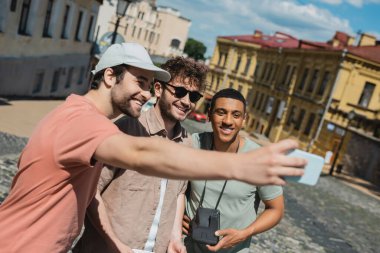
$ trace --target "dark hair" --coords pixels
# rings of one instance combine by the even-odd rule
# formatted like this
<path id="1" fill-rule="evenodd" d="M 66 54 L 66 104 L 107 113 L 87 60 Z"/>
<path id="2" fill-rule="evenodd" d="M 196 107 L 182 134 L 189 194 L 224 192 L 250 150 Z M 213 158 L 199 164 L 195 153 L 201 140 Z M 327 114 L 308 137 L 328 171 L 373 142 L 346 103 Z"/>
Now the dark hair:
<path id="1" fill-rule="evenodd" d="M 116 78 L 116 83 L 118 83 L 122 80 L 123 80 L 125 72 L 128 68 L 128 66 L 124 64 L 123 64 L 115 66 L 111 67 L 109 67 L 113 70 L 113 74 Z M 98 89 L 100 85 L 101 82 L 103 81 L 104 73 L 106 69 L 102 69 L 102 70 L 98 72 L 93 76 L 91 81 L 90 84 L 90 89 Z"/>
<path id="2" fill-rule="evenodd" d="M 171 76 L 171 80 L 175 80 L 176 78 L 180 78 L 180 81 L 185 81 L 183 80 L 188 79 L 190 85 L 198 87 L 200 91 L 203 91 L 205 87 L 206 78 L 208 67 L 205 65 L 194 60 L 190 58 L 177 57 L 170 59 L 160 67 L 169 72 Z"/>
<path id="3" fill-rule="evenodd" d="M 219 98 L 229 98 L 238 100 L 242 102 L 244 107 L 244 113 L 246 110 L 246 101 L 243 95 L 238 91 L 234 89 L 230 88 L 226 88 L 219 91 L 213 96 L 211 101 L 209 110 L 212 112 L 215 106 L 216 100 Z"/>

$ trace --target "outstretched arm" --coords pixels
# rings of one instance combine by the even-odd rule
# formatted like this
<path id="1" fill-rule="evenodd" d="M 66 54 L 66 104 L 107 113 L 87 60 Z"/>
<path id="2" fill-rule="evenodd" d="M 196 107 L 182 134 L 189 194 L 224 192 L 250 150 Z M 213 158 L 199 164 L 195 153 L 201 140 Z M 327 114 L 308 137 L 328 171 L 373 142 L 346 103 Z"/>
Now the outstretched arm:
<path id="1" fill-rule="evenodd" d="M 298 169 L 295 167 L 303 167 L 307 163 L 304 159 L 286 156 L 286 153 L 291 150 L 297 148 L 297 142 L 290 140 L 286 140 L 246 153 L 238 154 L 234 154 L 210 151 L 198 150 L 183 146 L 161 138 L 154 138 L 134 137 L 123 134 L 119 134 L 109 137 L 99 145 L 95 152 L 94 156 L 98 161 L 118 167 L 132 169 L 147 175 L 164 177 L 172 179 L 234 179 L 257 185 L 265 185 L 269 184 L 284 185 L 283 176 L 299 176 L 303 174 L 303 170 Z"/>
<path id="2" fill-rule="evenodd" d="M 246 228 L 241 230 L 235 229 L 230 228 L 217 231 L 216 234 L 219 236 L 223 236 L 216 246 L 207 246 L 210 251 L 217 251 L 224 248 L 229 248 L 234 246 L 250 237 L 254 235 L 259 234 L 272 228 L 279 223 L 283 216 L 284 208 L 284 199 L 282 195 L 272 200 L 263 201 L 265 205 L 265 209 L 259 217 L 250 225 Z"/>

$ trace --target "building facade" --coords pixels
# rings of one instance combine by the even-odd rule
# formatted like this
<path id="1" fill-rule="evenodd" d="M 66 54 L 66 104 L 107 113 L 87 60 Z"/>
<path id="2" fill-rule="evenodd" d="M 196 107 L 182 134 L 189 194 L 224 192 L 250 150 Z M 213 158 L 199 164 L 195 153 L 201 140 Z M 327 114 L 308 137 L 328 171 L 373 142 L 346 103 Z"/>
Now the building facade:
<path id="1" fill-rule="evenodd" d="M 368 155 L 380 151 L 380 67 L 380 45 L 373 36 L 362 34 L 358 45 L 354 45 L 355 38 L 338 31 L 329 42 L 317 42 L 301 40 L 279 32 L 269 37 L 257 31 L 253 35 L 219 37 L 211 63 L 208 79 L 211 86 L 206 92 L 204 108 L 207 109 L 207 100 L 211 98 L 214 92 L 222 88 L 232 87 L 241 91 L 247 98 L 248 118 L 246 122 L 247 132 L 263 134 L 274 142 L 287 138 L 296 138 L 300 143 L 301 148 L 323 156 L 330 152 L 330 163 L 337 157 L 336 165 L 343 166 L 345 170 L 380 184 L 380 158 Z M 359 168 L 361 161 L 367 161 L 366 166 Z M 369 151 L 364 148 L 369 143 L 373 149 Z M 354 112 L 354 117 L 349 119 L 350 111 Z"/>
<path id="2" fill-rule="evenodd" d="M 0 96 L 41 97 L 64 97 L 71 93 L 84 93 L 88 87 L 87 73 L 89 72 L 89 65 L 92 40 L 98 11 L 102 1 L 70 0 L 5 0 L 0 2 Z"/>
<path id="3" fill-rule="evenodd" d="M 182 55 L 186 43 L 191 22 L 189 19 L 182 17 L 179 11 L 170 7 L 156 6 L 156 1 L 149 1 L 145 0 L 130 4 L 126 12 L 126 16 L 121 18 L 117 33 L 126 42 L 136 42 L 144 46 L 153 57 L 169 57 Z M 117 0 L 112 1 L 105 1 L 101 7 L 99 13 L 99 18 L 97 23 L 98 35 L 98 40 L 100 44 L 108 44 L 114 31 L 117 18 L 116 13 Z"/>

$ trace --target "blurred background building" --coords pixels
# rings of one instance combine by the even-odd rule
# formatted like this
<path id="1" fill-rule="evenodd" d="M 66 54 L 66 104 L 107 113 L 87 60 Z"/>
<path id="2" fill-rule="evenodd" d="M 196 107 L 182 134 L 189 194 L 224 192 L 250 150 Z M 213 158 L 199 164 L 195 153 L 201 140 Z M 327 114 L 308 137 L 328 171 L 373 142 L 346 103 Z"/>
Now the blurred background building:
<path id="1" fill-rule="evenodd" d="M 89 71 L 90 54 L 95 26 L 99 8 L 103 1 L 100 0 L 1 0 L 0 6 L 0 96 L 41 97 L 63 97 L 73 92 L 82 93 L 87 90 L 87 75 Z"/>
<path id="2" fill-rule="evenodd" d="M 223 88 L 231 87 L 241 91 L 247 97 L 248 107 L 248 118 L 246 122 L 246 130 L 251 133 L 264 134 L 273 142 L 290 137 L 299 139 L 301 148 L 325 156 L 328 151 L 331 155 L 328 159 L 337 170 L 343 169 L 380 185 L 380 160 L 377 155 L 380 151 L 380 44 L 375 37 L 363 32 L 358 39 L 338 31 L 329 42 L 317 42 L 298 39 L 290 35 L 278 32 L 273 35 L 266 35 L 256 30 L 254 34 L 248 35 L 218 37 L 211 63 L 208 79 L 210 86 L 206 92 L 204 103 L 199 105 L 199 110 L 207 110 L 209 102 L 215 92 Z"/>
<path id="3" fill-rule="evenodd" d="M 154 62 L 163 63 L 170 57 L 182 55 L 188 36 L 189 29 L 191 24 L 190 20 L 182 16 L 179 11 L 170 7 L 160 6 L 156 6 L 156 0 L 144 0 L 142 1 L 132 2 L 127 10 L 126 15 L 120 19 L 118 27 L 118 40 L 129 42 L 137 42 L 144 46 L 152 56 Z M 107 47 L 110 43 L 117 19 L 116 10 L 117 0 L 104 1 L 99 11 L 99 18 L 96 25 L 97 29 L 97 40 L 99 45 L 100 53 L 104 50 L 103 47 Z"/>

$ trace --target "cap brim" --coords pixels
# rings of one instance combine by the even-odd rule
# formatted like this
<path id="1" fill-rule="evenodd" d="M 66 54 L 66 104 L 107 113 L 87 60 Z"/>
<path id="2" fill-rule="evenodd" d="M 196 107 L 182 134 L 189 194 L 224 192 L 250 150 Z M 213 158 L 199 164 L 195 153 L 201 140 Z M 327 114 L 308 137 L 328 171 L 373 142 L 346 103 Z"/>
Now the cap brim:
<path id="1" fill-rule="evenodd" d="M 154 73 L 154 78 L 161 81 L 168 82 L 171 78 L 171 77 L 170 73 L 152 64 L 144 63 L 127 63 L 127 65 L 133 66 L 138 68 L 147 70 L 155 72 Z"/>

